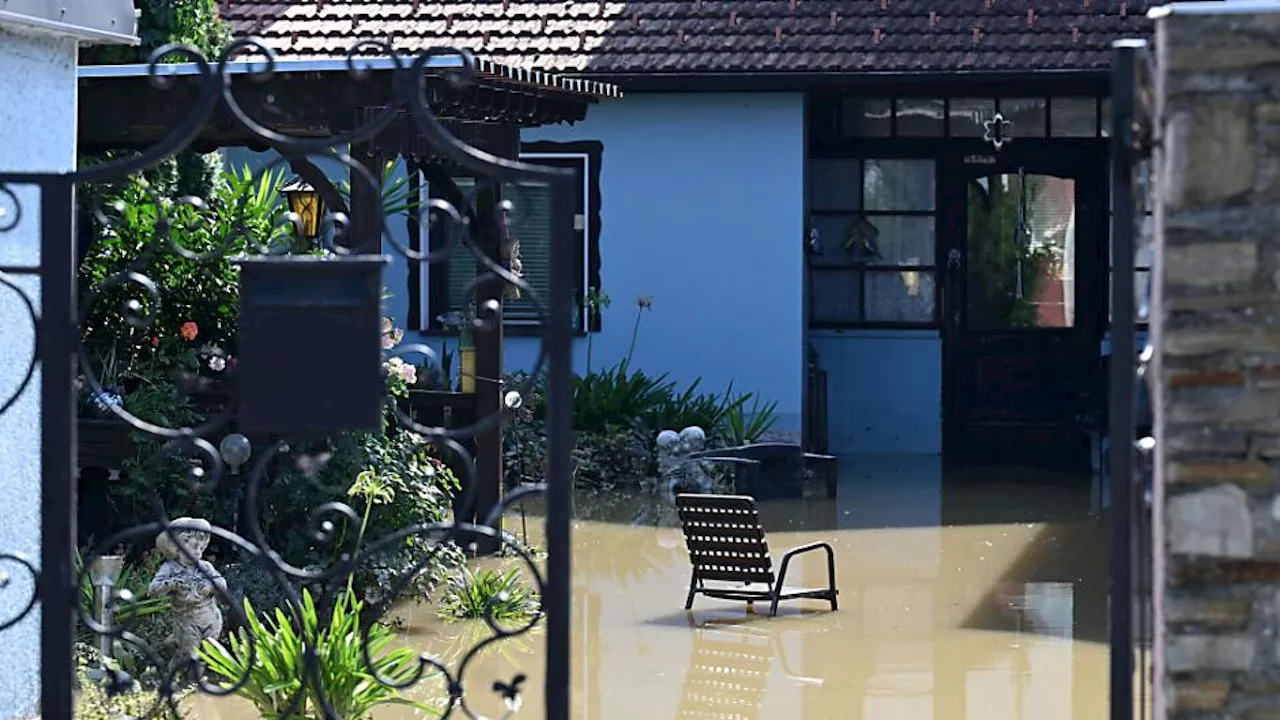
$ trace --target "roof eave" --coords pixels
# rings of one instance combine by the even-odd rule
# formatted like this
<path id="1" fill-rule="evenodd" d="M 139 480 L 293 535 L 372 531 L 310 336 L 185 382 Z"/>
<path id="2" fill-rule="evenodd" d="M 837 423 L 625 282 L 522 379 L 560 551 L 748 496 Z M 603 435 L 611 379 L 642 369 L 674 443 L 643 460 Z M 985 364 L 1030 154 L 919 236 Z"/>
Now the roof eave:
<path id="1" fill-rule="evenodd" d="M 1084 69 L 956 70 L 948 71 L 869 71 L 791 72 L 757 73 L 743 72 L 633 72 L 625 73 L 605 72 L 563 73 L 568 77 L 581 77 L 604 82 L 624 88 L 626 92 L 788 92 L 841 87 L 882 88 L 886 86 L 917 87 L 939 82 L 1008 84 L 1031 81 L 1058 84 L 1106 87 L 1110 80 L 1110 68 L 1100 67 Z"/>

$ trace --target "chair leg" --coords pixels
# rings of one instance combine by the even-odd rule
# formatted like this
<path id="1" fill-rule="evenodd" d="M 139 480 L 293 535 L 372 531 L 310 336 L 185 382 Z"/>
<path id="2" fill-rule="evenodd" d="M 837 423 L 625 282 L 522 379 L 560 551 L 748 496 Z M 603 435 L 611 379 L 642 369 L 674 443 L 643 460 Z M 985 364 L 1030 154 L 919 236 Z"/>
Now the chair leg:
<path id="1" fill-rule="evenodd" d="M 692 608 L 697 589 L 697 577 L 696 572 L 690 574 L 691 575 L 689 592 L 686 601 L 685 610 L 689 610 Z"/>
<path id="2" fill-rule="evenodd" d="M 777 614 L 779 603 L 779 594 L 775 593 L 771 599 L 770 612 L 770 617 L 775 617 Z"/>
<path id="3" fill-rule="evenodd" d="M 837 601 L 838 592 L 836 584 L 836 578 L 834 556 L 834 552 L 831 551 L 827 552 L 829 584 L 829 590 L 830 594 L 829 599 L 832 612 L 838 610 L 838 599 Z"/>

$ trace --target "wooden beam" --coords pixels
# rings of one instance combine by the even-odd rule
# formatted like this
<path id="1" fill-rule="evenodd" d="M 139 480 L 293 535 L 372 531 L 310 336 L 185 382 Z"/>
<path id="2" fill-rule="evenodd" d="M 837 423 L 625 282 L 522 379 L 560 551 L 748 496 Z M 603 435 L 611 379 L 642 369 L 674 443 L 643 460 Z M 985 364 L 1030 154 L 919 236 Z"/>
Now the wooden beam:
<path id="1" fill-rule="evenodd" d="M 475 333 L 476 371 L 476 409 L 478 418 L 488 418 L 502 413 L 500 381 L 503 375 L 503 323 L 500 311 L 485 328 Z M 503 492 L 503 440 L 501 423 L 496 423 L 476 436 L 476 468 L 475 507 L 478 521 L 483 521 L 501 501 Z M 481 250 L 494 262 L 501 263 L 501 244 L 502 230 L 500 217 L 502 197 L 501 184 L 488 179 L 481 179 L 478 184 L 476 198 L 476 240 Z M 498 277 L 490 275 L 490 279 L 479 284 L 476 291 L 477 317 L 486 304 L 496 302 L 501 310 L 504 283 Z M 499 543 L 478 538 L 478 552 L 485 554 L 496 552 L 500 547 Z M 500 516 L 493 528 L 501 532 L 503 522 Z"/>
<path id="2" fill-rule="evenodd" d="M 383 168 L 388 158 L 380 153 L 372 143 L 358 143 L 351 146 L 351 157 L 373 177 L 374 182 L 371 186 L 354 168 L 350 174 L 350 197 L 351 207 L 349 235 L 344 245 L 359 253 L 377 254 L 382 251 L 383 209 L 381 196 Z"/>

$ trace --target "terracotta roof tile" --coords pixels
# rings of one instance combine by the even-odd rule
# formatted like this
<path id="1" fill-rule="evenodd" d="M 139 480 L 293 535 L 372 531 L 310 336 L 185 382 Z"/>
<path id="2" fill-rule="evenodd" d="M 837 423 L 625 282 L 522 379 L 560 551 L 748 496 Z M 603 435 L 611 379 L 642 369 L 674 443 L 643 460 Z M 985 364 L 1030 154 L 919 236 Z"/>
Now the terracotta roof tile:
<path id="1" fill-rule="evenodd" d="M 341 56 L 360 39 L 390 40 L 399 51 L 412 52 L 439 45 L 465 47 L 496 62 L 551 71 L 580 73 L 909 71 L 1055 69 L 1093 69 L 1107 66 L 1110 42 L 1118 38 L 1148 35 L 1147 0 L 644 0 L 629 2 L 569 0 L 546 2 L 479 0 L 472 2 L 369 2 L 361 0 L 220 0 L 222 13 L 237 35 L 257 35 L 284 57 Z"/>

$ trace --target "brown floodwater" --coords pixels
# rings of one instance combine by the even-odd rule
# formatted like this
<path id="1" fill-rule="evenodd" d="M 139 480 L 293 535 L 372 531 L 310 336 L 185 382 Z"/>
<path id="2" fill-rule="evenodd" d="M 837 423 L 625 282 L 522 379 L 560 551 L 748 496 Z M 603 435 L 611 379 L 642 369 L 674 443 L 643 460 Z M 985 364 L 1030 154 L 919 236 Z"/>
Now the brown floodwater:
<path id="1" fill-rule="evenodd" d="M 670 501 L 639 489 L 580 496 L 574 530 L 573 583 L 573 717 L 582 720 L 662 720 L 682 718 L 893 720 L 1095 720 L 1108 714 L 1108 651 L 1106 643 L 1106 526 L 1090 514 L 1089 479 L 1059 477 L 1013 468 L 989 468 L 943 477 L 935 458 L 861 458 L 843 463 L 835 500 L 818 497 L 760 503 L 774 561 L 789 547 L 813 541 L 829 541 L 835 548 L 841 609 L 832 613 L 824 602 L 792 601 L 774 619 L 736 603 L 699 598 L 690 614 L 683 610 L 690 565 Z M 505 707 L 490 685 L 523 672 L 529 678 L 518 717 L 541 718 L 544 635 L 537 631 L 497 643 L 474 660 L 465 675 L 469 707 L 477 716 L 504 717 Z M 403 643 L 455 663 L 484 634 L 483 624 L 440 621 L 429 606 L 402 607 Z M 188 716 L 208 720 L 244 720 L 256 716 L 241 700 L 191 700 Z M 788 585 L 824 586 L 825 565 L 817 554 L 794 565 Z M 537 507 L 526 513 L 529 541 L 540 543 L 542 521 Z M 412 694 L 417 700 L 444 696 L 441 682 L 428 680 Z M 379 720 L 425 716 L 409 709 L 391 708 L 374 713 Z M 521 517 L 513 511 L 506 528 L 521 534 Z"/>

